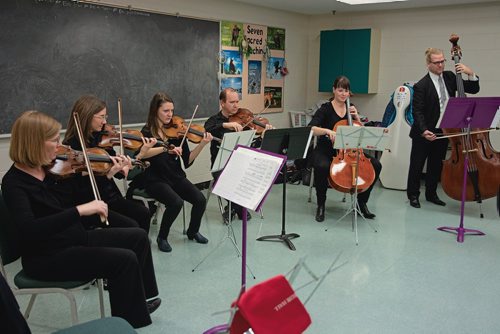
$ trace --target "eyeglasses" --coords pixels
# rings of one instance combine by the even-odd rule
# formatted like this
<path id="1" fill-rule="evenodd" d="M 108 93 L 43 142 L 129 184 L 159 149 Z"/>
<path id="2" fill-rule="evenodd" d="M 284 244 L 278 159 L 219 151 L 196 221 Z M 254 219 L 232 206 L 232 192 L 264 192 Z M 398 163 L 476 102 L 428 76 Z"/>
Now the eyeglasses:
<path id="1" fill-rule="evenodd" d="M 446 61 L 446 59 L 444 59 L 444 60 L 432 62 L 431 63 L 435 65 L 443 65 Z"/>
<path id="2" fill-rule="evenodd" d="M 106 120 L 108 119 L 108 115 L 107 114 L 105 115 L 94 115 L 94 117 L 100 118 L 102 120 Z"/>

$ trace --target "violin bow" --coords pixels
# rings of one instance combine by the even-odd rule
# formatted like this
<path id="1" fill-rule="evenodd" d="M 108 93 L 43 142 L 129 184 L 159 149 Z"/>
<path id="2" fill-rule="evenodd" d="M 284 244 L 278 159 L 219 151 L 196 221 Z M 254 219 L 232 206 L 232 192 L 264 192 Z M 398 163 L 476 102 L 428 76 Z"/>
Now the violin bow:
<path id="1" fill-rule="evenodd" d="M 253 122 L 253 120 L 269 108 L 269 105 L 267 106 L 263 109 L 257 113 L 255 114 L 254 115 L 252 119 L 243 125 L 243 128 L 247 127 L 249 124 Z"/>
<path id="2" fill-rule="evenodd" d="M 442 139 L 455 137 L 464 136 L 468 134 L 464 132 L 464 133 L 445 134 L 436 134 L 437 138 L 435 139 Z M 483 130 L 473 131 L 470 132 L 470 135 L 478 134 L 483 133 L 495 131 L 500 129 L 499 127 L 494 127 L 496 128 L 491 128 Z"/>
<path id="3" fill-rule="evenodd" d="M 122 128 L 122 113 L 121 102 L 121 98 L 118 98 L 118 114 L 119 130 L 120 153 L 120 155 L 124 155 L 123 133 Z"/>
<path id="4" fill-rule="evenodd" d="M 101 200 L 101 199 L 93 171 L 90 165 L 90 160 L 88 155 L 86 151 L 86 146 L 85 141 L 83 137 L 80 120 L 78 113 L 74 112 L 73 115 L 78 136 L 82 149 L 82 151 L 89 176 L 94 196 L 96 200 Z M 107 217 L 100 215 L 101 222 L 109 225 Z"/>
<path id="5" fill-rule="evenodd" d="M 191 126 L 193 120 L 198 109 L 199 105 L 196 105 L 196 106 L 190 120 L 183 137 L 181 142 L 180 144 L 181 149 L 185 141 L 187 135 Z"/>

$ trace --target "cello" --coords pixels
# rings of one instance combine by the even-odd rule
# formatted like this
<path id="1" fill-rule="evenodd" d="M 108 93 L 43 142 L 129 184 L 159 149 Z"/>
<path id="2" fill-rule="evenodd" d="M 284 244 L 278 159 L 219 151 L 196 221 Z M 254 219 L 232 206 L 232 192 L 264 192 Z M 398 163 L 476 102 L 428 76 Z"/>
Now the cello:
<path id="1" fill-rule="evenodd" d="M 449 138 L 452 151 L 449 159 L 443 161 L 443 167 L 441 177 L 441 182 L 444 192 L 450 197 L 456 200 L 462 200 L 462 181 L 465 167 L 467 174 L 465 201 L 474 201 L 481 203 L 483 199 L 491 198 L 496 196 L 499 189 L 500 179 L 500 153 L 494 149 L 491 144 L 488 131 L 481 131 L 481 129 L 471 129 L 472 132 L 468 133 L 466 129 L 455 129 L 451 128 L 442 130 L 446 134 L 460 132 L 459 136 L 444 136 Z M 459 39 L 458 35 L 452 34 L 450 38 L 452 46 L 451 52 L 455 65 L 460 63 L 461 55 L 461 50 L 457 43 Z M 466 97 L 461 73 L 456 72 L 457 94 L 458 97 Z"/>
<path id="2" fill-rule="evenodd" d="M 328 180 L 330 185 L 337 190 L 344 193 L 360 193 L 367 190 L 371 186 L 375 179 L 375 172 L 370 160 L 371 159 L 365 156 L 362 149 L 359 149 L 344 149 L 338 150 L 337 155 L 332 161 L 330 167 L 330 171 Z M 336 123 L 333 130 L 335 133 L 338 126 L 345 125 L 363 126 L 360 122 L 352 120 L 352 117 L 349 110 L 350 108 L 350 101 L 347 97 L 346 106 L 347 120 L 342 120 Z"/>

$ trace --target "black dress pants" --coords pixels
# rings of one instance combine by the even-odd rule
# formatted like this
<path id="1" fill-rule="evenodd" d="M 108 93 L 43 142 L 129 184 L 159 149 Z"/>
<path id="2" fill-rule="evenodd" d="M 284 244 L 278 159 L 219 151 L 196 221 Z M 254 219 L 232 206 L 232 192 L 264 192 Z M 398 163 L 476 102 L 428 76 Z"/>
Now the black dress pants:
<path id="1" fill-rule="evenodd" d="M 148 234 L 150 227 L 150 218 L 151 218 L 149 209 L 140 202 L 126 199 L 121 196 L 117 196 L 108 201 L 108 208 L 121 216 L 119 221 L 127 221 L 127 225 L 134 225 L 143 228 Z M 116 224 L 113 226 L 120 227 L 130 227 L 132 226 L 116 226 Z M 130 219 L 135 222 L 129 222 Z"/>
<path id="2" fill-rule="evenodd" d="M 154 270 L 149 240 L 145 230 L 138 228 L 113 228 L 87 231 L 87 244 L 56 250 L 50 255 L 23 257 L 23 267 L 27 274 L 37 279 L 44 280 L 90 280 L 96 278 L 107 278 L 112 315 L 124 318 L 135 328 L 143 327 L 152 323 L 145 300 L 159 295 Z"/>
<path id="3" fill-rule="evenodd" d="M 420 194 L 420 182 L 424 165 L 427 159 L 427 164 L 425 184 L 425 192 L 427 197 L 436 195 L 437 185 L 440 179 L 443 163 L 448 145 L 448 139 L 443 139 L 435 140 L 431 142 L 422 137 L 412 138 L 412 145 L 410 159 L 410 164 L 407 182 L 407 197 L 416 196 L 417 198 Z"/>
<path id="4" fill-rule="evenodd" d="M 181 178 L 171 185 L 165 182 L 156 182 L 148 184 L 145 188 L 146 192 L 161 203 L 165 205 L 166 209 L 163 215 L 159 233 L 160 238 L 167 239 L 171 227 L 182 208 L 184 200 L 192 204 L 191 215 L 187 235 L 192 236 L 199 232 L 201 222 L 206 206 L 206 200 L 201 191 L 186 178 Z"/>

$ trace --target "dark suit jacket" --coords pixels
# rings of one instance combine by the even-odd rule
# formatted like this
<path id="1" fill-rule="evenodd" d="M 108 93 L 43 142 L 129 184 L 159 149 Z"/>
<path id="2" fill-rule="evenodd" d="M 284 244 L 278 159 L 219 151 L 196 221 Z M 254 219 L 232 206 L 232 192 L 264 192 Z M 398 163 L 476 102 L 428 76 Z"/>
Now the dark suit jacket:
<path id="1" fill-rule="evenodd" d="M 440 116 L 440 110 L 439 97 L 429 73 L 414 85 L 414 93 L 412 105 L 414 121 L 410 133 L 410 138 L 415 138 L 420 136 L 426 130 L 434 131 Z M 443 71 L 443 77 L 446 88 L 450 97 L 455 97 L 457 89 L 456 77 L 454 72 L 449 71 Z M 475 81 L 463 80 L 465 93 L 475 94 L 479 91 L 479 80 Z"/>

